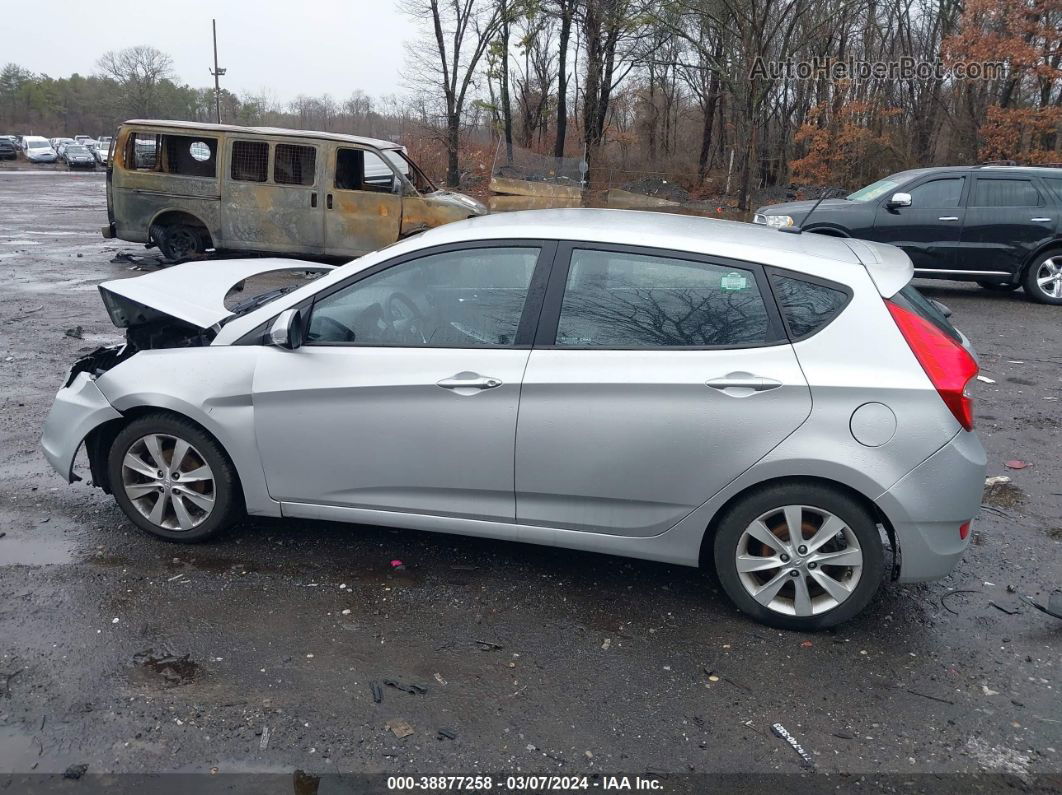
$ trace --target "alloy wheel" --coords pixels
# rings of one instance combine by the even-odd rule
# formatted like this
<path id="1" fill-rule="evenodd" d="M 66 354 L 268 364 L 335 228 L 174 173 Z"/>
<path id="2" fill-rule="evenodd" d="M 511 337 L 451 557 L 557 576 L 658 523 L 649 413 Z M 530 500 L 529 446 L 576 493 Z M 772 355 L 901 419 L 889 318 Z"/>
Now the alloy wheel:
<path id="1" fill-rule="evenodd" d="M 1062 298 L 1062 263 L 1059 258 L 1050 257 L 1042 262 L 1037 270 L 1036 277 L 1036 283 L 1039 289 L 1046 295 L 1053 298 Z"/>
<path id="2" fill-rule="evenodd" d="M 823 509 L 804 505 L 785 505 L 762 514 L 747 526 L 740 537 L 735 555 L 735 564 L 740 582 L 750 596 L 763 606 L 779 614 L 801 617 L 814 616 L 836 608 L 853 594 L 862 574 L 863 553 L 856 535 L 841 518 Z"/>
<path id="3" fill-rule="evenodd" d="M 122 487 L 131 504 L 154 525 L 172 531 L 188 531 L 200 526 L 210 515 L 215 505 L 215 487 L 214 474 L 202 454 L 188 442 L 176 436 L 164 434 L 149 434 L 138 439 L 129 447 L 122 461 Z"/>

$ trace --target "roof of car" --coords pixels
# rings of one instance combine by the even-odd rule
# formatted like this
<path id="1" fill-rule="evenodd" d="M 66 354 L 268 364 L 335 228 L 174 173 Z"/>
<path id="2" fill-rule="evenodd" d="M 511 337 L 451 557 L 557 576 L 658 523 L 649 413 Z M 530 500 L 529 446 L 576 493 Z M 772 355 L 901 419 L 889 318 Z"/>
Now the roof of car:
<path id="1" fill-rule="evenodd" d="M 124 125 L 134 125 L 142 127 L 157 127 L 176 128 L 208 132 L 220 132 L 272 136 L 279 136 L 324 139 L 370 146 L 379 149 L 400 149 L 401 145 L 395 142 L 340 133 L 267 127 L 252 127 L 224 124 L 202 123 L 173 120 L 155 120 L 133 119 L 125 121 Z"/>
<path id="2" fill-rule="evenodd" d="M 444 225 L 425 232 L 419 237 L 427 246 L 485 238 L 526 238 L 572 240 L 663 248 L 755 260 L 754 251 L 766 249 L 786 251 L 855 264 L 861 262 L 841 239 L 820 235 L 786 234 L 760 225 L 681 214 L 632 210 L 568 208 L 498 213 Z"/>

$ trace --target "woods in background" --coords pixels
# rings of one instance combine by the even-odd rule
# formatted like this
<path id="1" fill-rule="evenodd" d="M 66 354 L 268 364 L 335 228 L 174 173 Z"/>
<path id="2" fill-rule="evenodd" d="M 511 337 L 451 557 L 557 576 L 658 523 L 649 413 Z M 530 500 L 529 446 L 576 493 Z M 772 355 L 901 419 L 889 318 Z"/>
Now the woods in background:
<path id="1" fill-rule="evenodd" d="M 792 183 L 854 187 L 905 167 L 1011 159 L 1026 163 L 1062 162 L 1062 0 L 500 0 L 399 0 L 398 9 L 418 22 L 419 38 L 411 44 L 405 77 L 410 92 L 400 97 L 373 97 L 372 86 L 356 86 L 347 100 L 305 95 L 283 105 L 267 98 L 221 92 L 225 121 L 313 128 L 402 139 L 409 146 L 439 153 L 420 161 L 439 164 L 437 176 L 452 184 L 480 175 L 494 157 L 507 158 L 516 146 L 546 155 L 586 158 L 591 186 L 607 186 L 620 174 L 651 173 L 678 181 L 696 195 L 722 195 L 726 181 L 739 207 L 747 209 L 754 189 Z M 213 91 L 175 83 L 167 56 L 145 46 L 103 55 L 96 76 L 52 79 L 9 64 L 0 75 L 0 129 L 49 134 L 110 131 L 119 120 L 135 116 L 213 120 Z M 920 67 L 906 76 L 884 73 L 833 75 L 822 69 L 801 80 L 792 67 L 803 64 L 895 64 L 905 60 Z M 991 65 L 974 77 L 960 74 L 972 64 Z"/>

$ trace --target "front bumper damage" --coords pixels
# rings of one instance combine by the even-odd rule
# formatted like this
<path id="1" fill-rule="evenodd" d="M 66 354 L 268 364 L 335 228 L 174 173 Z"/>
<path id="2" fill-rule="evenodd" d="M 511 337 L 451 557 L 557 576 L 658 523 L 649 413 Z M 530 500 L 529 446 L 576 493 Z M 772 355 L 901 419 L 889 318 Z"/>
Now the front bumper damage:
<path id="1" fill-rule="evenodd" d="M 55 470 L 69 483 L 78 479 L 73 472 L 74 459 L 84 440 L 93 429 L 110 420 L 120 419 L 122 415 L 113 408 L 96 385 L 95 380 L 89 372 L 82 371 L 75 374 L 58 393 L 44 425 L 42 444 L 45 457 Z"/>

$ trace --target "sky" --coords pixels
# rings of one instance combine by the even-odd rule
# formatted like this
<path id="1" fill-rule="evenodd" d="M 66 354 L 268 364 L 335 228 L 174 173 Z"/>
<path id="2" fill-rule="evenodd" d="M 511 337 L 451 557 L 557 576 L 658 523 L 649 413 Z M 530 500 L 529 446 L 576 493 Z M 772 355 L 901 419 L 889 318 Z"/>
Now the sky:
<path id="1" fill-rule="evenodd" d="M 300 94 L 314 95 L 329 94 L 340 102 L 358 88 L 371 96 L 405 92 L 400 73 L 405 61 L 405 42 L 417 39 L 415 23 L 396 9 L 394 0 L 225 0 L 50 0 L 40 3 L 0 0 L 0 64 L 14 62 L 32 71 L 55 77 L 95 74 L 97 58 L 108 50 L 146 44 L 170 54 L 178 81 L 196 87 L 212 85 L 211 18 L 217 18 L 219 65 L 227 70 L 221 85 L 237 93 L 264 94 L 284 104 Z"/>

